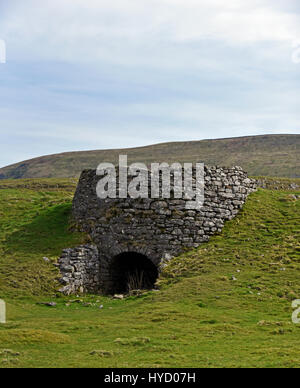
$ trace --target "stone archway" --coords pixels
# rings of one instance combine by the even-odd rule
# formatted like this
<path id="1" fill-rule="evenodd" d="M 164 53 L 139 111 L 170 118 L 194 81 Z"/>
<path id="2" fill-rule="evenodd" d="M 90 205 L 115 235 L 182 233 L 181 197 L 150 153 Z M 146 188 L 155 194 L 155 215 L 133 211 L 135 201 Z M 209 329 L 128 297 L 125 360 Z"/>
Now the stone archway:
<path id="1" fill-rule="evenodd" d="M 108 269 L 109 275 L 109 288 L 107 291 L 112 294 L 119 293 L 127 293 L 133 290 L 142 289 L 153 289 L 159 274 L 158 269 L 147 256 L 136 252 L 124 252 L 112 258 Z"/>

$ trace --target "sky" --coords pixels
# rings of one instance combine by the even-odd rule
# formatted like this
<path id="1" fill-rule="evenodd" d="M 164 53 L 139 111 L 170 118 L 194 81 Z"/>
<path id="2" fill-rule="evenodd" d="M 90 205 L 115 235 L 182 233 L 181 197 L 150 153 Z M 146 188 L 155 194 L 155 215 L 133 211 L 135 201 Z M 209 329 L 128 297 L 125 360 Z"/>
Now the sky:
<path id="1" fill-rule="evenodd" d="M 300 134 L 300 0 L 45 0 L 0 0 L 0 167 L 42 155 L 70 151 L 133 147 L 163 142 L 207 139 L 264 134 Z"/>

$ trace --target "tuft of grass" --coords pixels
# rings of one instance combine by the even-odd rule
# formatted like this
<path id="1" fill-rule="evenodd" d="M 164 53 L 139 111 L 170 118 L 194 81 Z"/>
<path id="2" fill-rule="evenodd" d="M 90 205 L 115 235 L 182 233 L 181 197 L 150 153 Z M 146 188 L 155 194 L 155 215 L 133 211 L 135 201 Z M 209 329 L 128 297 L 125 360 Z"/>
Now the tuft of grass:
<path id="1" fill-rule="evenodd" d="M 121 345 L 130 346 L 137 346 L 146 344 L 150 342 L 150 338 L 146 337 L 135 337 L 131 338 L 117 338 L 114 342 Z"/>
<path id="2" fill-rule="evenodd" d="M 56 333 L 44 330 L 17 329 L 14 329 L 6 331 L 0 331 L 0 346 L 8 344 L 12 345 L 19 344 L 24 344 L 28 345 L 37 343 L 48 344 L 63 344 L 71 342 L 71 338 L 67 335 L 59 333 Z"/>
<path id="3" fill-rule="evenodd" d="M 95 350 L 91 352 L 90 351 L 90 355 L 94 356 L 103 357 L 113 357 L 114 353 L 110 351 L 100 350 Z"/>

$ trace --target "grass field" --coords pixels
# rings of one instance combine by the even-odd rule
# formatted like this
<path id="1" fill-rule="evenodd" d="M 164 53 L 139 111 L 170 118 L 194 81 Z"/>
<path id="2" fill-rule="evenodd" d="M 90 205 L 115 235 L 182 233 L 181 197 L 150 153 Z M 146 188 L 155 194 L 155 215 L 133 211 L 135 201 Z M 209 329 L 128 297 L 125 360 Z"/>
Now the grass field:
<path id="1" fill-rule="evenodd" d="M 3 181 L 0 186 L 0 297 L 7 301 L 8 323 L 0 326 L 0 367 L 229 367 L 300 367 L 300 326 L 291 323 L 291 301 L 300 298 L 300 207 L 299 192 L 262 190 L 252 194 L 244 209 L 236 219 L 227 223 L 221 235 L 216 236 L 208 243 L 173 260 L 159 278 L 160 291 L 147 293 L 141 297 L 131 297 L 124 300 L 115 300 L 104 296 L 62 297 L 57 294 L 59 272 L 53 265 L 63 249 L 85 242 L 85 236 L 70 231 L 69 224 L 71 202 L 76 182 L 68 180 L 37 180 L 33 181 Z M 56 302 L 56 307 L 49 307 L 37 303 Z M 43 257 L 49 258 L 50 262 L 46 262 Z"/>

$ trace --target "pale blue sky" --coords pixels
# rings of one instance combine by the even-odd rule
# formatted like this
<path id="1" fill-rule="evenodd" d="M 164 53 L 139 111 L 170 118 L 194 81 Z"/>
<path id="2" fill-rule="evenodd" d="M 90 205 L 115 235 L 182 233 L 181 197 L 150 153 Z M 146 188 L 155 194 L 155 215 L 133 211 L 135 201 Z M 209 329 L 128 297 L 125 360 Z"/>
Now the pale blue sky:
<path id="1" fill-rule="evenodd" d="M 298 0 L 231 0 L 79 0 L 2 0 L 0 4 L 0 39 L 5 40 L 7 48 L 7 63 L 0 66 L 0 167 L 37 156 L 68 151 L 138 146 L 160 142 L 277 133 L 300 133 L 300 63 L 292 62 L 292 55 L 300 46 L 300 4 Z"/>

